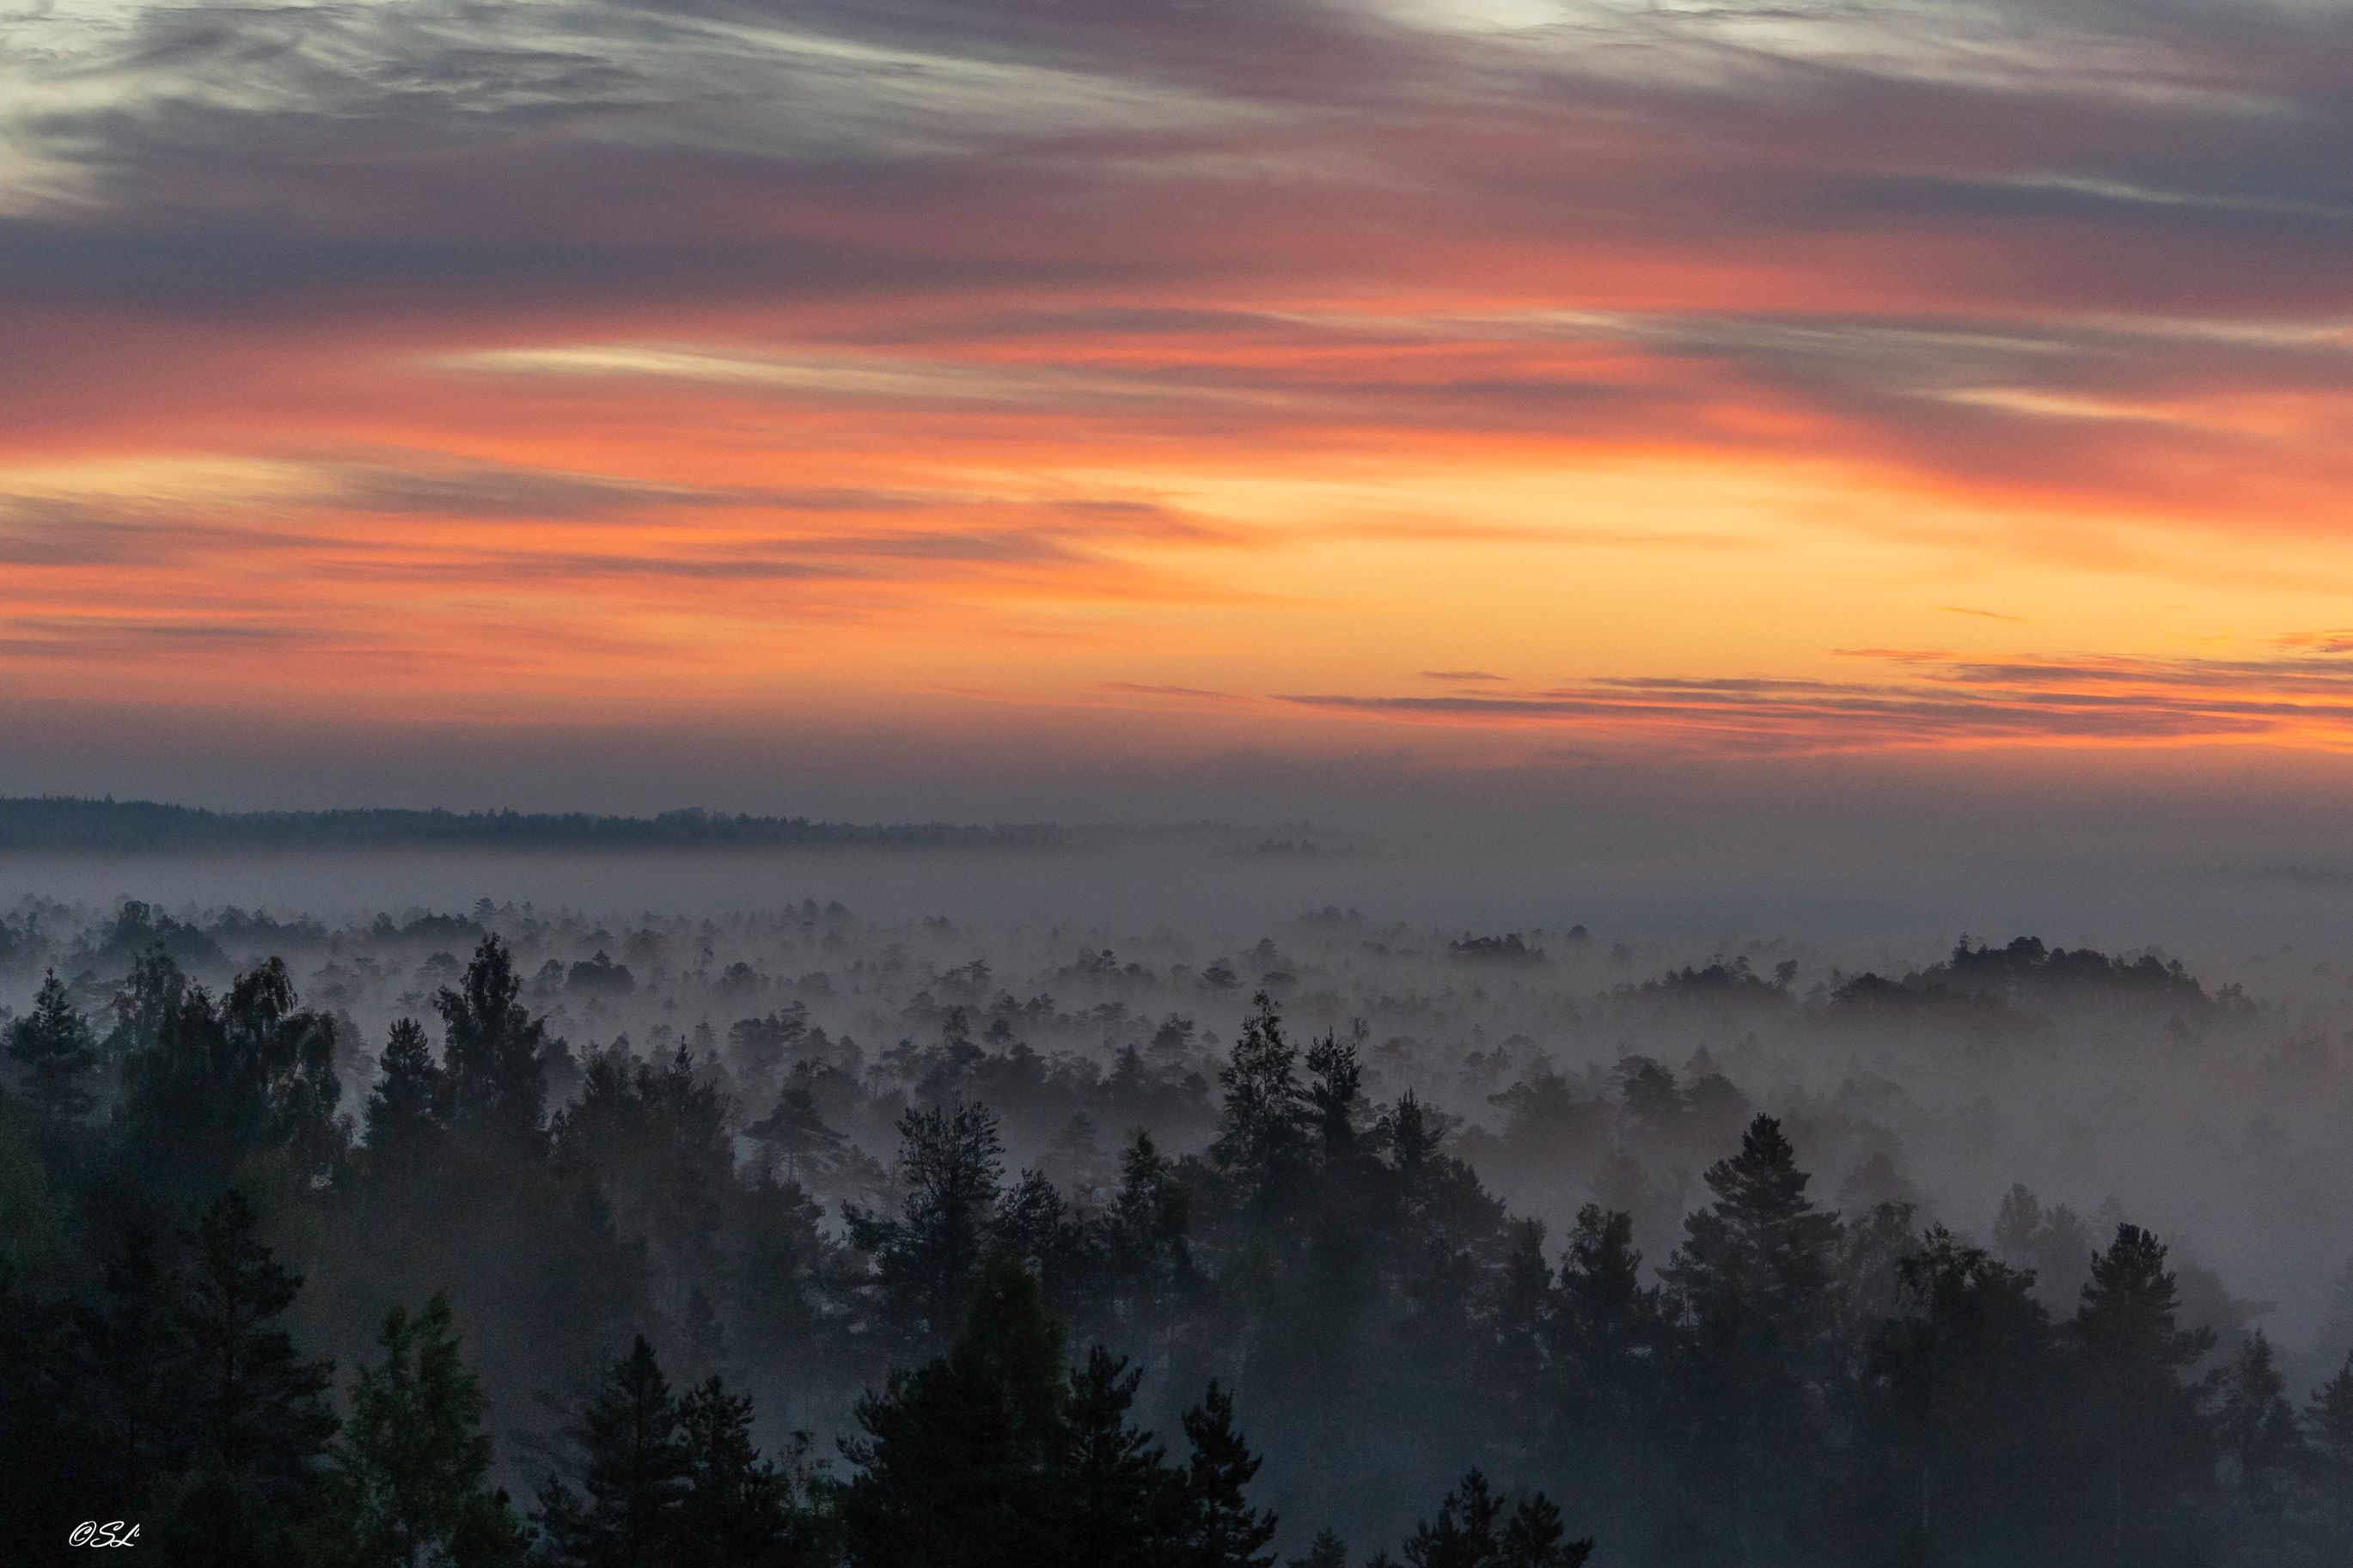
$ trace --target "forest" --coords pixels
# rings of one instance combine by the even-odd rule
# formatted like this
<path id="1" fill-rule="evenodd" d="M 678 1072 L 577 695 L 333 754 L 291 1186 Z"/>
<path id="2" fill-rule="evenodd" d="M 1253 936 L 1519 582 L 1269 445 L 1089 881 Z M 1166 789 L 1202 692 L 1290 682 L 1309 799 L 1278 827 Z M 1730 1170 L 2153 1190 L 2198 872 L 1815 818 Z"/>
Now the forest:
<path id="1" fill-rule="evenodd" d="M 0 1535 L 28 1563 L 72 1560 L 79 1527 L 138 1526 L 137 1545 L 187 1563 L 1547 1568 L 1612 1564 L 2323 1563 L 2353 1554 L 2353 1293 L 2343 1272 L 2347 1035 L 2333 967 L 2280 953 L 2219 984 L 2161 955 L 1963 938 L 1936 958 L 1855 967 L 1788 942 L 1683 952 L 1569 931 L 1429 932 L 1326 908 L 1265 935 L 965 930 L 942 919 L 879 922 L 812 897 L 744 914 L 604 920 L 507 903 L 332 921 L 295 912 L 23 900 L 0 924 Z"/>

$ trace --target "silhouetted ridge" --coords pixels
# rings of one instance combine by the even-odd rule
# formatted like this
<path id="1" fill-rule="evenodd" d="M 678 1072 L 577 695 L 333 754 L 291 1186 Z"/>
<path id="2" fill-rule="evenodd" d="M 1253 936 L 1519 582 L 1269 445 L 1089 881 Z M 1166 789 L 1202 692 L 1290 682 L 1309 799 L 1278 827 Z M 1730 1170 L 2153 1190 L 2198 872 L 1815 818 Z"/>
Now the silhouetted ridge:
<path id="1" fill-rule="evenodd" d="M 2153 1003 L 2190 1015 L 2247 1005 L 2239 987 L 2232 984 L 2211 995 L 2179 961 L 2146 953 L 2135 958 L 2114 957 L 2093 949 L 2052 948 L 2038 938 L 2021 936 L 2000 947 L 1960 939 L 1947 960 L 1894 980 L 1869 972 L 1847 981 L 1830 993 L 1833 1005 L 1872 1007 L 1939 1005 L 1954 1007 L 2022 1007 L 2031 1004 L 2096 997 Z"/>
<path id="2" fill-rule="evenodd" d="M 681 809 L 649 817 L 607 815 L 361 808 L 307 811 L 225 812 L 153 802 L 58 796 L 0 798 L 0 848 L 126 851 L 233 847 L 422 846 L 458 845 L 490 847 L 663 848 L 820 846 L 982 846 L 1050 847 L 1068 843 L 1067 831 L 1051 825 L 849 824 Z"/>

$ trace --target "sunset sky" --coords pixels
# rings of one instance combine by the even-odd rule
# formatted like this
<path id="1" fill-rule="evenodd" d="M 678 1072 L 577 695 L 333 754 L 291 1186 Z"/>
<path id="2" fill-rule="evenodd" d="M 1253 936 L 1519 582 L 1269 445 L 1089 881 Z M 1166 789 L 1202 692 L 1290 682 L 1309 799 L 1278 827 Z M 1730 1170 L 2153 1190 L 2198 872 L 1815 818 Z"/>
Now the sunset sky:
<path id="1" fill-rule="evenodd" d="M 182 794 L 290 805 L 301 752 L 372 732 L 752 737 L 765 757 L 881 736 L 938 761 L 1016 748 L 1033 765 L 1216 754 L 1478 768 L 1935 752 L 1957 768 L 2260 748 L 2327 764 L 2353 742 L 2353 7 L 2333 1 L 1683 5 L 1512 0 L 870 0 L 866 3 L 165 5 L 58 0 L 0 11 L 0 711 L 13 738 L 0 786 L 174 793 L 164 736 L 263 737 Z M 647 773 L 668 797 L 792 810 L 790 768 L 756 787 L 715 773 Z M 601 804 L 508 777 L 440 788 L 453 805 Z M 379 795 L 357 763 L 330 793 Z"/>

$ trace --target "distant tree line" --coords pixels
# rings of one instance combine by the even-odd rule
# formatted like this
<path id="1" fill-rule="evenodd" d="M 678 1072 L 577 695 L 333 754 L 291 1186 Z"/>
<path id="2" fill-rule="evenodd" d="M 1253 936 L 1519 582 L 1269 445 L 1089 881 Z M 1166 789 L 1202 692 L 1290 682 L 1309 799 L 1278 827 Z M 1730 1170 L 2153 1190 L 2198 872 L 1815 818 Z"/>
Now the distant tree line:
<path id="1" fill-rule="evenodd" d="M 391 809 L 225 812 L 153 802 L 62 796 L 0 797 L 0 848 L 121 852 L 220 847 L 433 847 L 626 848 L 755 847 L 816 846 L 1002 846 L 1050 848 L 1065 842 L 1065 831 L 1046 825 L 850 824 L 682 809 L 645 816 Z"/>

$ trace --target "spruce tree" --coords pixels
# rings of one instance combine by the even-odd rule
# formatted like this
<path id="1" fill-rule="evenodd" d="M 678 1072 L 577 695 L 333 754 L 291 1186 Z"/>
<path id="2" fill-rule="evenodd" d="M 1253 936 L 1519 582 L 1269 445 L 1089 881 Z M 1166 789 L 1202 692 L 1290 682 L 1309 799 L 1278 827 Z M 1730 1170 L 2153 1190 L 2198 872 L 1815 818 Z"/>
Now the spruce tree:
<path id="1" fill-rule="evenodd" d="M 648 1340 L 638 1334 L 629 1352 L 611 1366 L 596 1393 L 582 1411 L 573 1437 L 577 1493 L 559 1479 L 543 1489 L 539 1517 L 551 1560 L 568 1568 L 660 1568 L 677 1561 L 679 1518 L 689 1485 L 687 1452 L 679 1429 L 680 1408 Z"/>
<path id="2" fill-rule="evenodd" d="M 1121 1563 L 1144 1568 L 1170 1563 L 1183 1521 L 1176 1472 L 1166 1463 L 1161 1445 L 1131 1423 L 1130 1415 L 1142 1373 L 1098 1345 L 1071 1377 L 1065 1415 L 1069 1449 L 1062 1462 L 1060 1532 L 1067 1542 L 1067 1555 L 1076 1563 Z"/>

